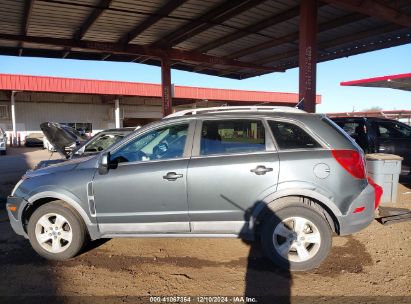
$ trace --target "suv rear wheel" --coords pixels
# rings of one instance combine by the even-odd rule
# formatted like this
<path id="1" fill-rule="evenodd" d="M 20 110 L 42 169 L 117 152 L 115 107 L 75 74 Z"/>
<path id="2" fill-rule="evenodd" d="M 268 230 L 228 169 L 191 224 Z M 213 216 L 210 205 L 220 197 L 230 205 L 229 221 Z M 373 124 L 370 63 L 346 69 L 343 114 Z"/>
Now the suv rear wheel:
<path id="1" fill-rule="evenodd" d="M 55 201 L 41 206 L 35 210 L 30 219 L 28 225 L 28 234 L 31 245 L 36 252 L 45 258 L 53 260 L 63 260 L 68 259 L 74 256 L 81 250 L 85 243 L 86 239 L 86 232 L 85 225 L 83 221 L 76 211 L 62 201 Z"/>
<path id="2" fill-rule="evenodd" d="M 263 248 L 266 254 L 275 264 L 284 269 L 295 271 L 304 271 L 313 269 L 319 266 L 322 261 L 326 258 L 331 248 L 332 236 L 332 232 L 328 224 L 324 218 L 314 210 L 309 207 L 294 204 L 282 208 L 274 212 L 263 221 L 261 239 Z"/>

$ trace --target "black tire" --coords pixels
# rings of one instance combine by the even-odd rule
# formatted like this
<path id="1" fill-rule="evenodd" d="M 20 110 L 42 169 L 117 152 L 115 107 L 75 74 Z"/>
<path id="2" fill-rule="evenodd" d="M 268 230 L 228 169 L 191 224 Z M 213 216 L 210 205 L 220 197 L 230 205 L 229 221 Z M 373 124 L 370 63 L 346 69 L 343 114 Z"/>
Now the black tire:
<path id="1" fill-rule="evenodd" d="M 86 227 L 80 215 L 69 205 L 62 201 L 54 201 L 41 206 L 35 210 L 29 220 L 27 230 L 30 242 L 34 250 L 41 256 L 50 260 L 65 260 L 73 257 L 78 254 L 86 243 L 87 237 Z M 72 234 L 71 243 L 58 239 L 62 248 L 65 247 L 63 251 L 55 253 L 47 250 L 38 242 L 36 235 L 36 225 L 41 218 L 48 214 L 54 214 L 62 216 L 68 222 L 64 225 L 66 230 Z M 53 240 L 51 237 L 45 246 L 51 246 Z M 54 218 L 50 217 L 51 221 Z"/>
<path id="2" fill-rule="evenodd" d="M 261 237 L 261 241 L 263 249 L 267 257 L 276 265 L 283 269 L 291 271 L 307 271 L 318 267 L 328 255 L 330 251 L 332 243 L 332 232 L 330 227 L 326 220 L 320 214 L 310 207 L 296 203 L 285 206 L 275 211 L 270 211 L 270 215 L 265 218 L 262 224 Z M 304 226 L 308 233 L 314 233 L 315 230 L 320 236 L 320 242 L 306 245 L 305 241 L 289 239 L 284 238 L 276 233 L 276 237 L 274 237 L 275 230 L 284 220 L 288 220 L 284 223 L 296 222 L 291 219 L 300 218 L 310 221 Z M 293 243 L 293 246 L 303 246 L 312 257 L 307 257 L 307 260 L 295 261 L 300 259 L 300 255 L 294 247 L 290 249 L 286 250 L 287 257 L 280 254 L 280 246 L 288 241 L 288 244 Z M 293 237 L 298 239 L 297 234 L 294 234 Z M 300 234 L 304 237 L 308 234 Z"/>
<path id="3" fill-rule="evenodd" d="M 2 150 L 1 152 L 0 150 L 0 155 L 6 155 L 6 150 Z"/>

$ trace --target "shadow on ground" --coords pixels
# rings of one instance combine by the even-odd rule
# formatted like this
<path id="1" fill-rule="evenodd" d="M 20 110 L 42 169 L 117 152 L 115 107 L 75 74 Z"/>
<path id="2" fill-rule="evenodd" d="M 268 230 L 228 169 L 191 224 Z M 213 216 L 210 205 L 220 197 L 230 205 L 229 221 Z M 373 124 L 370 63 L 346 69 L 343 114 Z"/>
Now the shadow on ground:
<path id="1" fill-rule="evenodd" d="M 49 262 L 39 257 L 34 251 L 27 240 L 20 236 L 16 235 L 9 224 L 6 209 L 6 204 L 7 196 L 10 195 L 13 188 L 20 178 L 30 167 L 26 154 L 22 153 L 12 155 L 0 156 L 0 274 L 0 302 L 9 303 L 32 303 L 42 301 L 37 297 L 28 297 L 31 296 L 38 296 L 53 297 L 56 293 L 57 284 L 56 283 L 57 274 L 52 269 Z"/>

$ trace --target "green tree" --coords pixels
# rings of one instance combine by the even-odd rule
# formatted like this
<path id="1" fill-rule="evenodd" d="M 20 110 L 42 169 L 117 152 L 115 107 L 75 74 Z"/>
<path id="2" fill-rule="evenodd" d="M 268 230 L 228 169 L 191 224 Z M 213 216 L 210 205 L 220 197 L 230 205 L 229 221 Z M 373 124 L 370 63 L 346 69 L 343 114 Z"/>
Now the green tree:
<path id="1" fill-rule="evenodd" d="M 371 107 L 367 109 L 364 109 L 363 112 L 371 112 L 380 111 L 384 110 L 380 107 L 376 106 L 372 107 Z"/>

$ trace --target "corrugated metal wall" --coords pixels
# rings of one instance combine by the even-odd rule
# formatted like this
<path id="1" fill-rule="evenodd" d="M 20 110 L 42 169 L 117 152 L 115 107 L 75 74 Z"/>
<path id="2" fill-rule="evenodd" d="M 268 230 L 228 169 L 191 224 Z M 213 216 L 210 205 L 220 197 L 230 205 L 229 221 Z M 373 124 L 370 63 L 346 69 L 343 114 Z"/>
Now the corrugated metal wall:
<path id="1" fill-rule="evenodd" d="M 35 131 L 39 131 L 39 126 L 41 122 L 51 121 L 63 123 L 75 122 L 82 123 L 92 123 L 93 132 L 94 131 L 105 129 L 114 124 L 114 119 L 110 113 L 112 109 L 112 105 L 80 104 L 54 103 L 40 103 L 18 102 L 16 104 L 16 120 L 18 124 L 17 128 L 19 132 Z"/>
<path id="2" fill-rule="evenodd" d="M 112 104 L 74 104 L 66 103 L 16 102 L 16 123 L 17 131 L 23 139 L 27 134 L 35 132 L 40 132 L 39 126 L 42 122 L 51 121 L 62 123 L 92 123 L 93 134 L 102 130 L 115 127 L 114 112 L 114 108 Z M 161 107 L 155 106 L 124 105 L 120 106 L 121 112 L 121 118 L 150 118 L 161 119 L 162 116 Z M 12 131 L 11 115 L 8 119 L 0 119 L 0 126 L 9 133 Z M 7 104 L 4 102 L 0 102 L 0 104 Z"/>

